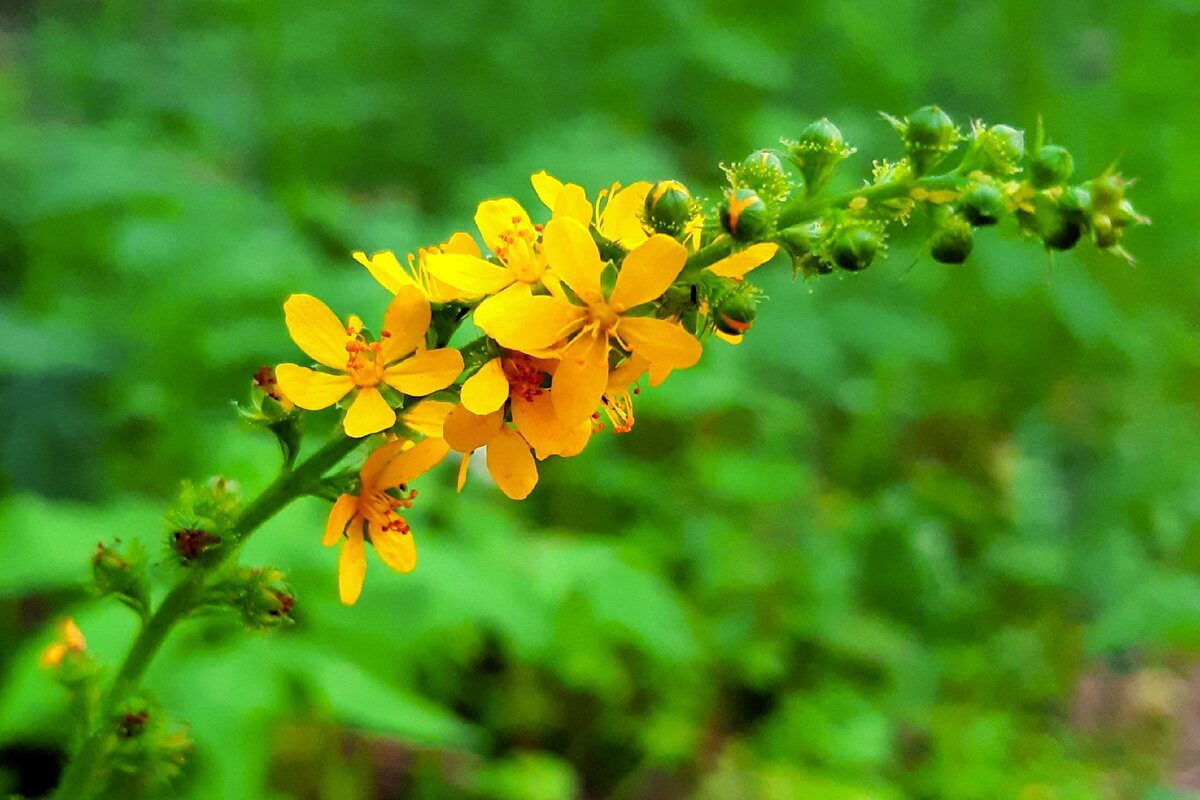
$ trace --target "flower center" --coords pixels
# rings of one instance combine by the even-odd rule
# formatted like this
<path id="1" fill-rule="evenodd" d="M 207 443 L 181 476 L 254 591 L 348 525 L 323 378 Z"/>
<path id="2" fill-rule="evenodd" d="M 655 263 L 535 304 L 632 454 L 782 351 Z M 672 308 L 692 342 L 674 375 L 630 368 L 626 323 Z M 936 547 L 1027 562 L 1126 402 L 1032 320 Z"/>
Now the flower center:
<path id="1" fill-rule="evenodd" d="M 495 250 L 495 254 L 508 268 L 519 282 L 531 284 L 539 282 L 545 270 L 545 262 L 542 252 L 542 246 L 539 239 L 541 226 L 525 224 L 520 217 L 512 217 L 513 227 L 500 234 L 500 243 Z"/>
<path id="2" fill-rule="evenodd" d="M 605 301 L 588 303 L 588 313 L 592 322 L 599 326 L 600 329 L 610 333 L 614 331 L 620 318 L 619 314 L 612 309 Z"/>
<path id="3" fill-rule="evenodd" d="M 359 512 L 362 517 L 377 524 L 385 531 L 408 534 L 410 529 L 406 519 L 398 513 L 397 509 L 410 510 L 417 495 L 416 489 L 410 490 L 403 484 L 397 488 L 398 493 L 394 494 L 384 491 L 373 491 L 359 497 Z"/>
<path id="4" fill-rule="evenodd" d="M 353 322 L 346 328 L 347 340 L 345 347 L 348 354 L 346 372 L 352 379 L 358 388 L 376 387 L 382 380 L 385 364 L 381 356 L 381 342 L 368 342 L 361 332 L 361 325 Z M 391 335 L 388 330 L 382 330 L 380 339 L 388 339 Z"/>
<path id="5" fill-rule="evenodd" d="M 530 357 L 524 354 L 514 352 L 502 360 L 502 368 L 509 383 L 511 395 L 520 397 L 529 403 L 543 392 L 542 383 L 546 373 L 538 367 Z"/>

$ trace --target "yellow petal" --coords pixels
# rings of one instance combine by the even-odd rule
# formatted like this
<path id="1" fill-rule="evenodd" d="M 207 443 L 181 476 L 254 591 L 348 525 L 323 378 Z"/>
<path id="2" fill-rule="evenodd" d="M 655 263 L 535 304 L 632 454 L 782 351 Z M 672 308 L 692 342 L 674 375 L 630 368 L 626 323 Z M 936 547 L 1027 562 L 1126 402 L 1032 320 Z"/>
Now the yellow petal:
<path id="1" fill-rule="evenodd" d="M 444 439 L 451 447 L 460 452 L 468 453 L 487 444 L 503 425 L 504 414 L 502 409 L 486 415 L 476 415 L 460 404 L 447 415 L 444 428 Z"/>
<path id="2" fill-rule="evenodd" d="M 325 408 L 341 400 L 354 386 L 353 380 L 346 374 L 330 375 L 293 364 L 281 364 L 276 367 L 275 374 L 278 387 L 286 397 L 299 407 L 310 410 L 317 410 Z"/>
<path id="3" fill-rule="evenodd" d="M 714 335 L 718 338 L 727 343 L 736 346 L 742 343 L 744 336 L 743 334 L 728 334 L 720 330 L 714 330 Z"/>
<path id="4" fill-rule="evenodd" d="M 553 219 L 572 219 L 578 222 L 586 228 L 592 221 L 592 207 L 587 198 L 583 188 L 575 184 L 566 184 L 559 194 L 553 207 Z"/>
<path id="5" fill-rule="evenodd" d="M 595 412 L 606 387 L 608 375 L 608 337 L 591 330 L 576 337 L 563 353 L 562 358 L 552 380 L 551 393 L 557 415 L 564 424 L 571 424 L 588 417 Z"/>
<path id="6" fill-rule="evenodd" d="M 348 338 L 346 327 L 324 303 L 315 297 L 304 294 L 293 294 L 284 302 L 285 320 L 291 338 L 306 354 L 319 363 L 338 370 L 344 370 L 348 360 L 346 345 Z"/>
<path id="7" fill-rule="evenodd" d="M 587 313 L 585 309 L 573 305 L 562 299 L 546 295 L 532 295 L 507 291 L 482 303 L 475 317 L 476 324 L 503 347 L 526 352 L 548 348 L 580 327 Z"/>
<path id="8" fill-rule="evenodd" d="M 463 362 L 460 352 L 452 348 L 441 348 L 433 350 L 421 350 L 397 364 L 386 369 L 383 378 L 388 385 L 409 396 L 423 396 L 447 387 L 456 380 L 463 369 Z"/>
<path id="9" fill-rule="evenodd" d="M 502 235 L 517 228 L 532 225 L 528 215 L 519 203 L 510 198 L 483 201 L 478 205 L 474 220 L 486 245 L 493 253 L 505 247 L 501 237 Z"/>
<path id="10" fill-rule="evenodd" d="M 504 372 L 501 358 L 497 357 L 488 362 L 463 383 L 460 398 L 463 406 L 473 414 L 486 415 L 500 408 L 509 397 L 509 384 Z"/>
<path id="11" fill-rule="evenodd" d="M 741 278 L 750 271 L 771 260 L 779 249 L 775 243 L 764 242 L 755 244 L 724 258 L 707 268 L 713 274 L 724 277 Z"/>
<path id="12" fill-rule="evenodd" d="M 543 391 L 527 400 L 518 394 L 513 396 L 511 404 L 513 422 L 540 459 L 544 459 L 559 452 L 567 428 L 560 421 L 555 410 L 551 393 Z"/>
<path id="13" fill-rule="evenodd" d="M 459 467 L 457 474 L 456 487 L 456 492 L 461 492 L 466 482 L 471 455 L 470 451 L 462 454 Z"/>
<path id="14" fill-rule="evenodd" d="M 599 231 L 603 236 L 618 243 L 627 248 L 635 248 L 648 238 L 640 217 L 645 204 L 645 199 L 651 188 L 650 182 L 641 181 L 630 185 L 614 193 L 602 211 L 600 217 Z"/>
<path id="15" fill-rule="evenodd" d="M 556 217 L 547 224 L 543 233 L 543 248 L 549 268 L 585 302 L 596 302 L 601 299 L 600 278 L 603 267 L 597 246 L 587 228 L 574 219 Z"/>
<path id="16" fill-rule="evenodd" d="M 628 254 L 622 262 L 609 302 L 610 308 L 619 313 L 660 297 L 678 276 L 687 258 L 687 250 L 672 238 L 663 234 L 656 234 Z"/>
<path id="17" fill-rule="evenodd" d="M 341 602 L 346 605 L 353 605 L 360 596 L 366 568 L 364 538 L 361 529 L 351 529 L 340 551 L 338 572 L 339 594 Z"/>
<path id="18" fill-rule="evenodd" d="M 530 181 L 542 204 L 553 213 L 557 199 L 563 188 L 563 183 L 543 170 L 531 176 Z"/>
<path id="19" fill-rule="evenodd" d="M 424 436 L 434 438 L 441 438 L 443 434 L 443 426 L 446 415 L 455 407 L 455 403 L 437 400 L 425 399 L 407 409 L 399 415 L 399 420 L 411 430 Z"/>
<path id="20" fill-rule="evenodd" d="M 585 448 L 593 432 L 591 418 L 586 418 L 565 429 L 557 455 L 565 458 L 577 455 Z"/>
<path id="21" fill-rule="evenodd" d="M 528 445 L 519 433 L 504 425 L 486 446 L 486 461 L 488 470 L 496 484 L 510 499 L 519 500 L 526 498 L 537 484 L 538 476 L 536 465 Z"/>
<path id="22" fill-rule="evenodd" d="M 380 525 L 373 523 L 370 528 L 371 542 L 380 558 L 385 564 L 397 572 L 404 573 L 412 571 L 416 567 L 417 557 L 415 543 L 411 534 L 390 530 L 384 530 Z"/>
<path id="23" fill-rule="evenodd" d="M 440 281 L 462 291 L 462 297 L 475 297 L 494 294 L 514 282 L 515 277 L 511 271 L 503 267 L 489 263 L 478 257 L 468 255 L 451 253 L 433 254 L 426 255 L 426 267 L 430 274 Z"/>
<path id="24" fill-rule="evenodd" d="M 648 380 L 651 387 L 657 387 L 663 383 L 673 370 L 670 367 L 652 363 L 648 372 Z"/>
<path id="25" fill-rule="evenodd" d="M 411 448 L 398 454 L 383 468 L 378 477 L 376 486 L 379 490 L 394 488 L 408 483 L 442 461 L 450 448 L 444 440 L 429 438 L 421 441 Z"/>
<path id="26" fill-rule="evenodd" d="M 444 243 L 438 248 L 444 253 L 456 253 L 481 257 L 481 251 L 471 235 L 468 233 L 460 231 L 455 233 Z"/>
<path id="27" fill-rule="evenodd" d="M 424 343 L 425 335 L 431 321 L 431 309 L 429 301 L 420 290 L 414 287 L 405 287 L 398 291 L 385 312 L 383 326 L 380 332 L 380 357 L 385 364 L 389 364 L 411 353 Z"/>
<path id="28" fill-rule="evenodd" d="M 354 516 L 357 509 L 357 499 L 356 495 L 341 494 L 332 506 L 327 522 L 322 542 L 326 546 L 330 546 L 336 543 L 343 535 L 348 524 Z"/>
<path id="29" fill-rule="evenodd" d="M 617 334 L 631 349 L 634 353 L 648 360 L 656 366 L 674 369 L 682 369 L 694 365 L 700 358 L 702 351 L 701 343 L 677 323 L 653 318 L 622 317 L 618 323 Z"/>
<path id="30" fill-rule="evenodd" d="M 348 410 L 343 424 L 345 433 L 352 438 L 361 438 L 384 430 L 394 425 L 396 417 L 394 410 L 389 406 L 376 387 L 366 387 L 359 390 L 355 399 Z"/>
<path id="31" fill-rule="evenodd" d="M 405 286 L 417 286 L 415 279 L 401 265 L 392 251 L 383 251 L 376 253 L 369 257 L 362 251 L 354 251 L 351 256 L 366 268 L 370 273 L 385 289 L 394 294 Z"/>
<path id="32" fill-rule="evenodd" d="M 625 391 L 629 386 L 637 381 L 650 365 L 649 361 L 640 355 L 633 355 L 610 372 L 607 389 L 610 392 L 618 392 Z"/>
<path id="33" fill-rule="evenodd" d="M 413 444 L 411 442 L 401 439 L 395 439 L 381 445 L 373 450 L 365 460 L 359 471 L 360 481 L 360 496 L 368 496 L 374 492 L 379 474 L 387 463 L 398 454 Z"/>

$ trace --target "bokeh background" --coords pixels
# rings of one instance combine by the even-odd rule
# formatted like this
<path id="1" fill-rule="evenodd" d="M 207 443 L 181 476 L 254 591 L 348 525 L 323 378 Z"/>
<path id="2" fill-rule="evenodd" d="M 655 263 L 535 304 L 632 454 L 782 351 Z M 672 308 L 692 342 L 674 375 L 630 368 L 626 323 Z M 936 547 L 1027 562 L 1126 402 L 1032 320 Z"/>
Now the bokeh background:
<path id="1" fill-rule="evenodd" d="M 580 459 L 546 462 L 534 497 L 511 504 L 482 478 L 455 497 L 450 465 L 426 479 L 412 521 L 423 560 L 409 577 L 371 561 L 364 598 L 352 609 L 336 603 L 335 552 L 318 546 L 325 505 L 302 501 L 257 534 L 243 560 L 283 568 L 299 594 L 295 625 L 278 635 L 246 635 L 232 618 L 206 617 L 179 630 L 146 682 L 197 743 L 190 770 L 168 795 L 185 798 L 469 798 L 519 800 L 674 798 L 985 799 L 1182 798 L 1200 787 L 1200 199 L 1200 12 L 1192 0 L 1132 3 L 778 2 L 774 3 L 346 2 L 0 2 L 0 792 L 40 793 L 55 783 L 69 726 L 64 694 L 35 663 L 54 619 L 75 614 L 96 652 L 116 662 L 135 627 L 124 608 L 87 600 L 87 558 L 98 539 L 144 540 L 162 585 L 171 579 L 163 514 L 183 479 L 226 474 L 252 494 L 273 476 L 275 444 L 237 422 L 233 407 L 257 366 L 297 357 L 282 325 L 281 300 L 299 290 L 374 318 L 388 299 L 349 255 L 351 249 L 408 251 L 468 227 L 477 200 L 511 194 L 535 207 L 527 176 L 543 168 L 595 191 L 612 181 L 677 177 L 699 192 L 719 186 L 717 167 L 827 114 L 859 149 L 838 180 L 848 188 L 901 148 L 877 110 L 900 114 L 936 101 L 964 124 L 972 116 L 1031 128 L 1038 113 L 1087 178 L 1120 157 L 1138 207 L 1156 223 L 1127 236 L 1137 267 L 1086 248 L 1053 259 L 1011 230 L 983 232 L 967 266 L 943 267 L 921 255 L 919 234 L 893 240 L 889 258 L 862 274 L 795 283 L 780 264 L 762 280 L 771 297 L 743 347 L 710 346 L 701 365 L 640 396 L 633 434 L 598 437 Z"/>

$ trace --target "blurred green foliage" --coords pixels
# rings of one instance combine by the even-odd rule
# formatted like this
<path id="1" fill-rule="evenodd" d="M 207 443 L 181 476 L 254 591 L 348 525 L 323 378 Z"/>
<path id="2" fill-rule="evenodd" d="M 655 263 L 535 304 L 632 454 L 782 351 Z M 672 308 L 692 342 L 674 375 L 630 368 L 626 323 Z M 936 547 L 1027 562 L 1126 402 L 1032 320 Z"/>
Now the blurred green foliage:
<path id="1" fill-rule="evenodd" d="M 874 115 L 937 102 L 956 115 L 1031 127 L 1038 112 L 1088 175 L 1120 156 L 1138 207 L 1156 222 L 1128 238 L 1139 268 L 1086 251 L 1047 259 L 1034 243 L 988 231 L 965 267 L 932 264 L 914 237 L 893 242 L 888 260 L 861 275 L 794 284 L 777 268 L 758 325 L 736 350 L 714 342 L 701 365 L 640 396 L 632 434 L 599 437 L 578 460 L 546 462 L 534 497 L 512 505 L 479 478 L 455 497 L 450 466 L 427 479 L 412 519 L 422 566 L 403 577 L 372 563 L 363 601 L 349 610 L 336 603 L 335 552 L 318 546 L 325 506 L 314 499 L 291 508 L 252 541 L 244 561 L 280 566 L 300 596 L 293 628 L 247 637 L 230 618 L 206 618 L 185 625 L 153 668 L 147 684 L 197 741 L 192 767 L 172 796 L 204 798 L 687 798 L 1177 798 L 1200 786 L 1200 572 L 1200 258 L 1197 254 L 1200 9 L 1186 0 L 1126 4 L 935 1 L 695 4 L 505 2 L 308 4 L 113 0 L 105 3 L 14 2 L 0 8 L 0 793 L 51 786 L 68 728 L 66 698 L 35 663 L 53 618 L 73 613 L 98 654 L 115 663 L 136 625 L 127 609 L 86 599 L 87 556 L 100 538 L 145 541 L 162 584 L 171 579 L 162 512 L 183 478 L 229 474 L 251 493 L 267 483 L 278 460 L 274 443 L 239 426 L 232 409 L 257 365 L 293 358 L 279 305 L 296 290 L 373 318 L 387 298 L 348 254 L 353 248 L 410 250 L 467 227 L 478 199 L 512 194 L 533 205 L 528 175 L 539 168 L 596 190 L 614 180 L 680 178 L 696 189 L 717 185 L 717 167 L 827 114 L 859 149 L 838 178 L 845 189 L 866 174 L 869 158 L 899 156 L 895 134 Z"/>

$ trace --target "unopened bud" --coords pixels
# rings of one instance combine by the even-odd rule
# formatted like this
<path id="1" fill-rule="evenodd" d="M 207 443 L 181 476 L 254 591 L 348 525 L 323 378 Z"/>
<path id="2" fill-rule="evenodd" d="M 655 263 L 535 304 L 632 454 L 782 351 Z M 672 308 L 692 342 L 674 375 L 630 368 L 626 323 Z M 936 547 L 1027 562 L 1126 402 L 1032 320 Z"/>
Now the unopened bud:
<path id="1" fill-rule="evenodd" d="M 770 226 L 769 212 L 766 205 L 755 191 L 748 189 L 738 189 L 727 192 L 726 199 L 720 209 L 720 220 L 723 227 L 736 241 L 747 242 L 761 239 Z"/>
<path id="2" fill-rule="evenodd" d="M 757 312 L 758 298 L 755 292 L 749 289 L 738 289 L 723 299 L 718 304 L 714 317 L 714 323 L 717 329 L 729 335 L 739 335 L 745 333 L 752 325 L 756 317 Z"/>
<path id="3" fill-rule="evenodd" d="M 828 247 L 828 256 L 835 265 L 842 269 L 850 271 L 859 271 L 869 267 L 883 246 L 880 234 L 869 228 L 855 225 L 844 228 L 835 234 Z"/>
<path id="4" fill-rule="evenodd" d="M 949 214 L 929 240 L 931 255 L 936 261 L 946 264 L 962 264 L 972 251 L 973 235 L 971 224 L 960 216 Z"/>
<path id="5" fill-rule="evenodd" d="M 981 227 L 995 225 L 1001 218 L 1007 210 L 1004 196 L 1000 189 L 989 184 L 976 184 L 965 191 L 961 196 L 959 202 L 959 208 L 964 217 L 973 225 Z"/>
<path id="6" fill-rule="evenodd" d="M 135 541 L 123 548 L 118 540 L 108 545 L 98 542 L 91 559 L 94 586 L 101 596 L 113 595 L 119 600 L 143 615 L 149 611 L 149 587 L 146 571 L 145 551 L 141 544 Z"/>
<path id="7" fill-rule="evenodd" d="M 803 178 L 806 191 L 810 196 L 817 193 L 829 179 L 835 166 L 842 160 L 854 152 L 853 148 L 847 147 L 839 129 L 825 117 L 810 124 L 802 131 L 798 140 L 784 142 L 788 149 L 788 157 L 800 172 Z"/>
<path id="8" fill-rule="evenodd" d="M 1063 184 L 1069 179 L 1074 170 L 1073 156 L 1064 148 L 1057 145 L 1044 145 L 1034 153 L 1030 163 L 1030 179 L 1035 188 L 1043 189 Z"/>
<path id="9" fill-rule="evenodd" d="M 960 137 L 959 133 L 950 117 L 937 106 L 930 105 L 913 112 L 905 121 L 897 126 L 903 137 L 907 155 L 915 175 L 919 176 L 927 173 L 952 151 Z"/>
<path id="10" fill-rule="evenodd" d="M 688 221 L 694 216 L 691 196 L 683 184 L 673 180 L 664 180 L 655 184 L 646 195 L 644 211 L 646 223 L 655 231 L 678 237 L 683 231 Z"/>

